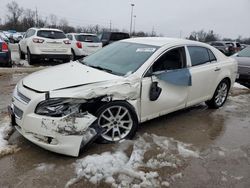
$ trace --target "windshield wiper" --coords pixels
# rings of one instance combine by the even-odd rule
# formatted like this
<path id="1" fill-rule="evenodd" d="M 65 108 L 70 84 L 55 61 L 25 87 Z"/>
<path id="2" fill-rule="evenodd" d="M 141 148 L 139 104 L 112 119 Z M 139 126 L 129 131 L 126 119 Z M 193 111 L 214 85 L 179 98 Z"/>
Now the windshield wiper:
<path id="1" fill-rule="evenodd" d="M 113 71 L 109 69 L 98 66 L 91 65 L 85 64 L 88 66 L 93 67 L 91 68 L 96 68 L 96 69 L 104 71 L 109 73 L 113 73 Z"/>

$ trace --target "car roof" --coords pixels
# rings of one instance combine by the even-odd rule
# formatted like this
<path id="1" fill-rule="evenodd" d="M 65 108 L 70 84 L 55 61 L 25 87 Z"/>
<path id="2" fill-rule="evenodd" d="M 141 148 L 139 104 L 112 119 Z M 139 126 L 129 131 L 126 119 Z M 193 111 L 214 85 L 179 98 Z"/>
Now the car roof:
<path id="1" fill-rule="evenodd" d="M 184 44 L 189 45 L 199 45 L 208 46 L 207 44 L 195 41 L 193 41 L 185 39 L 176 38 L 158 37 L 142 37 L 138 38 L 132 38 L 123 40 L 121 40 L 125 42 L 138 43 L 148 45 L 159 46 L 159 47 L 167 45 L 172 45 L 172 44 L 176 45 L 180 45 Z"/>
<path id="2" fill-rule="evenodd" d="M 90 33 L 68 33 L 66 34 L 79 35 L 85 35 L 98 36 L 96 34 Z"/>
<path id="3" fill-rule="evenodd" d="M 42 30 L 56 31 L 62 32 L 63 31 L 58 29 L 52 28 L 36 28 L 34 27 L 29 29 Z"/>

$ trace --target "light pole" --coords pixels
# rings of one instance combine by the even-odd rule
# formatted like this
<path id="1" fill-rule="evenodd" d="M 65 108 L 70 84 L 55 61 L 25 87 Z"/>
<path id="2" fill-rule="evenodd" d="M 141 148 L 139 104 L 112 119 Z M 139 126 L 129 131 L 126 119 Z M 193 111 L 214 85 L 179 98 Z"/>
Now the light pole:
<path id="1" fill-rule="evenodd" d="M 130 37 L 132 32 L 132 28 L 133 14 L 133 8 L 135 5 L 136 4 L 131 4 L 131 15 L 130 28 Z"/>
<path id="2" fill-rule="evenodd" d="M 136 19 L 136 15 L 132 16 L 134 17 L 134 23 L 133 32 L 135 35 L 135 25 Z"/>

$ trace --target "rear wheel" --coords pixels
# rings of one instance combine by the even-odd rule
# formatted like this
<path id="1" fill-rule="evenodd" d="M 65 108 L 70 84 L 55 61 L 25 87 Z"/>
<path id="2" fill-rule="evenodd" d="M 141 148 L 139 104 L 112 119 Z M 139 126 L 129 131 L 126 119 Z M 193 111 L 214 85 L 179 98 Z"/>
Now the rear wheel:
<path id="1" fill-rule="evenodd" d="M 34 59 L 32 55 L 29 50 L 28 48 L 27 51 L 27 59 L 29 64 L 32 65 L 34 64 Z"/>
<path id="2" fill-rule="evenodd" d="M 210 108 L 214 108 L 216 109 L 222 106 L 225 102 L 228 96 L 229 88 L 230 88 L 230 84 L 228 80 L 226 79 L 225 79 L 221 81 L 217 87 L 212 99 L 208 101 L 206 101 L 206 103 Z"/>
<path id="3" fill-rule="evenodd" d="M 76 56 L 74 51 L 75 50 L 71 49 L 71 54 L 70 59 L 71 61 L 75 61 L 76 60 Z"/>
<path id="4" fill-rule="evenodd" d="M 21 60 L 24 60 L 25 59 L 25 55 L 21 50 L 20 45 L 19 47 L 19 55 Z"/>
<path id="5" fill-rule="evenodd" d="M 137 129 L 138 123 L 135 112 L 133 111 L 129 105 L 125 102 L 122 102 L 118 101 L 116 102 L 112 102 L 107 104 L 103 106 L 97 111 L 97 115 L 98 119 L 97 121 L 99 126 L 103 128 L 104 130 L 103 134 L 99 137 L 98 141 L 104 143 L 110 143 L 117 142 L 123 139 L 128 139 L 132 138 L 135 134 Z"/>

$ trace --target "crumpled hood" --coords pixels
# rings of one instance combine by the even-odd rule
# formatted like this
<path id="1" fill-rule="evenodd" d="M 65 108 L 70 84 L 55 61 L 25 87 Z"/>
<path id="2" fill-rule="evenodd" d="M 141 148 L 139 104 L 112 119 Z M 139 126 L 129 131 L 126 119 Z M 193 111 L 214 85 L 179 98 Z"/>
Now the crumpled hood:
<path id="1" fill-rule="evenodd" d="M 79 86 L 92 83 L 96 83 L 111 80 L 115 80 L 120 78 L 121 77 L 115 75 L 86 66 L 78 62 L 72 62 L 64 64 L 45 69 L 31 74 L 23 79 L 23 85 L 24 85 L 32 89 L 37 91 L 44 92 L 55 90 L 72 87 Z"/>

